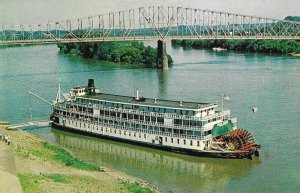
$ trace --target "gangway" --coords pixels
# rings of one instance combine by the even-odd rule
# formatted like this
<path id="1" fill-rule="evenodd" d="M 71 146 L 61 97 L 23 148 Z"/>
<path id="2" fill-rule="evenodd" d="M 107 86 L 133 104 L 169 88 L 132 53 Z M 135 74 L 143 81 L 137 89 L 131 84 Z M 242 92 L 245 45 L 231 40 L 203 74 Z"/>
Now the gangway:
<path id="1" fill-rule="evenodd" d="M 41 121 L 33 121 L 22 123 L 11 125 L 6 129 L 11 130 L 15 130 L 19 128 L 22 128 L 32 126 L 43 126 L 45 127 L 51 125 L 49 124 L 53 122 L 49 120 L 43 120 Z"/>

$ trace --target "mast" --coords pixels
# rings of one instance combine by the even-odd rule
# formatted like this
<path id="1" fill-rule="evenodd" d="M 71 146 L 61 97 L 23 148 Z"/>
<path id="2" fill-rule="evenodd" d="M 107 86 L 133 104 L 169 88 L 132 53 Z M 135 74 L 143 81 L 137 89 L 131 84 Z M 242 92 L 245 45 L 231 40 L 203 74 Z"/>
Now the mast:
<path id="1" fill-rule="evenodd" d="M 61 97 L 61 86 L 60 85 L 61 81 L 59 78 L 58 86 L 58 90 L 55 101 L 55 104 L 60 103 L 62 102 Z"/>

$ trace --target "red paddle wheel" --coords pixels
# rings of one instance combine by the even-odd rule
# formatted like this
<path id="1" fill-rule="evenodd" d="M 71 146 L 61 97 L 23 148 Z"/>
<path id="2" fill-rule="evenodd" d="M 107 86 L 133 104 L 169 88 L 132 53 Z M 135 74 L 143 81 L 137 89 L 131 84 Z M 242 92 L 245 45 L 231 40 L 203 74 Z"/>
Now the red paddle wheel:
<path id="1" fill-rule="evenodd" d="M 221 136 L 218 138 L 214 140 L 218 142 L 219 142 L 219 147 L 220 147 L 224 149 L 236 152 L 238 155 L 238 157 L 246 157 L 248 154 L 250 159 L 253 153 L 257 156 L 259 156 L 257 149 L 260 148 L 260 145 L 256 144 L 253 137 L 251 133 L 246 130 L 242 129 L 237 129 Z"/>

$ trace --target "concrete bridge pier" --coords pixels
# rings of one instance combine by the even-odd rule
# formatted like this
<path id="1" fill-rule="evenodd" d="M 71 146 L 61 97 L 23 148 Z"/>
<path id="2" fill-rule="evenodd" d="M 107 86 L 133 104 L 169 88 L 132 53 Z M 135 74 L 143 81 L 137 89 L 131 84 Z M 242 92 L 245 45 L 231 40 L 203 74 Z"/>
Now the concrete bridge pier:
<path id="1" fill-rule="evenodd" d="M 161 40 L 158 40 L 157 53 L 157 68 L 165 70 L 168 69 L 168 58 L 166 50 L 166 43 Z"/>

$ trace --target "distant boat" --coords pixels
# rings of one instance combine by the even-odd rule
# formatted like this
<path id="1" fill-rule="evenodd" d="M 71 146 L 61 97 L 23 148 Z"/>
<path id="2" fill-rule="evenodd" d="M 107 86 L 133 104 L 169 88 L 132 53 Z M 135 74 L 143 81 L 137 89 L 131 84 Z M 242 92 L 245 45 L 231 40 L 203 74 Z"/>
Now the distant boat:
<path id="1" fill-rule="evenodd" d="M 292 52 L 293 53 L 289 53 L 289 55 L 294 56 L 295 56 L 299 57 L 300 55 L 300 53 Z"/>
<path id="2" fill-rule="evenodd" d="M 227 51 L 227 49 L 225 48 L 217 47 L 213 47 L 212 50 L 215 51 Z"/>
<path id="3" fill-rule="evenodd" d="M 252 108 L 252 110 L 255 114 L 258 110 L 258 107 L 254 105 Z"/>
<path id="4" fill-rule="evenodd" d="M 230 99 L 228 95 L 224 94 L 223 97 L 223 98 L 225 101 L 229 101 Z"/>

